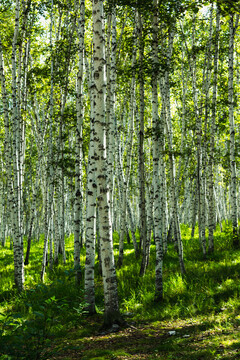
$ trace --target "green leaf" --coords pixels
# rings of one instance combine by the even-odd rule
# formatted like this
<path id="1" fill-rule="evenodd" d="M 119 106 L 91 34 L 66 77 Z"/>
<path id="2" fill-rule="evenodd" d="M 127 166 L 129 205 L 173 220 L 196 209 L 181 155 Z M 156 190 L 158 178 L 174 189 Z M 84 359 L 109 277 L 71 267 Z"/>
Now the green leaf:
<path id="1" fill-rule="evenodd" d="M 37 311 L 33 311 L 34 312 L 32 313 L 38 317 L 44 318 L 44 314 L 41 312 Z"/>

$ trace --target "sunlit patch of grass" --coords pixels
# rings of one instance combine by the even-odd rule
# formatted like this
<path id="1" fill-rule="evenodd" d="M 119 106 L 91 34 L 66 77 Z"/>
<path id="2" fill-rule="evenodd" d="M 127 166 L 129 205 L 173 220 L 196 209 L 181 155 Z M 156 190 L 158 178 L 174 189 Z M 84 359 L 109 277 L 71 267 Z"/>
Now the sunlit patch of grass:
<path id="1" fill-rule="evenodd" d="M 181 275 L 182 274 L 170 274 L 170 276 L 166 280 L 164 284 L 164 293 L 168 295 L 170 297 L 175 296 L 179 294 L 183 294 L 186 290 L 186 283 Z"/>
<path id="2" fill-rule="evenodd" d="M 151 259 L 149 267 L 144 278 L 139 278 L 140 262 L 136 263 L 132 254 L 126 251 L 125 255 L 127 258 L 124 263 L 124 267 L 118 271 L 119 286 L 121 298 L 125 308 L 134 309 L 134 304 L 142 304 L 135 311 L 138 318 L 141 316 L 147 316 L 152 319 L 160 316 L 161 319 L 194 316 L 201 313 L 205 314 L 221 310 L 222 303 L 220 299 L 223 294 L 223 301 L 230 301 L 238 292 L 237 288 L 239 287 L 238 277 L 239 271 L 239 258 L 236 256 L 233 262 L 231 248 L 222 245 L 222 237 L 216 238 L 216 254 L 208 261 L 203 261 L 200 251 L 199 239 L 190 239 L 190 230 L 186 228 L 181 230 L 185 233 L 183 239 L 186 243 L 185 262 L 187 273 L 183 278 L 180 274 L 177 255 L 172 244 L 170 245 L 168 254 L 164 260 L 164 298 L 161 304 L 158 305 L 154 304 L 155 271 L 154 267 L 155 249 L 154 245 L 151 245 Z M 219 262 L 222 253 L 218 253 L 219 249 L 225 249 L 224 257 Z"/>
<path id="3" fill-rule="evenodd" d="M 14 290 L 13 274 L 14 274 L 13 256 L 13 252 L 10 248 L 9 240 L 8 238 L 6 244 L 5 248 L 1 247 L 0 254 L 0 264 L 2 265 L 0 269 L 0 301 L 3 301 L 8 298 L 11 297 Z"/>

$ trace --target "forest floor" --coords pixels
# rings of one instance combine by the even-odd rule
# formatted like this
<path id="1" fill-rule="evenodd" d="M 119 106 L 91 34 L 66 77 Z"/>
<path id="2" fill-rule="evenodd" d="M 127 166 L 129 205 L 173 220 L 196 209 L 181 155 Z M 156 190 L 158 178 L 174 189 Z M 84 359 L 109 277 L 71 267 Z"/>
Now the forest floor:
<path id="1" fill-rule="evenodd" d="M 217 325 L 220 315 L 213 315 L 209 318 L 198 318 L 172 321 L 168 322 L 157 321 L 152 323 L 140 323 L 122 330 L 116 333 L 101 335 L 94 333 L 90 336 L 78 340 L 77 333 L 72 329 L 58 349 L 60 354 L 49 359 L 81 360 L 107 359 L 118 360 L 133 359 L 138 360 L 142 359 L 151 360 L 155 359 L 168 360 L 203 360 L 220 359 L 224 360 L 231 359 L 240 359 L 240 320 L 238 325 L 235 319 L 228 319 L 228 324 L 227 329 Z M 98 323 L 91 319 L 91 326 L 95 329 Z"/>
<path id="2" fill-rule="evenodd" d="M 44 283 L 40 283 L 41 261 L 43 240 L 33 241 L 29 265 L 25 266 L 26 281 L 24 291 L 18 295 L 13 282 L 13 256 L 9 242 L 0 252 L 0 360 L 102 360 L 106 359 L 119 360 L 129 359 L 194 360 L 231 360 L 240 359 L 240 250 L 232 247 L 231 231 L 225 225 L 224 232 L 215 232 L 215 253 L 203 259 L 197 233 L 195 238 L 191 238 L 190 228 L 181 227 L 184 246 L 184 256 L 186 275 L 182 276 L 179 270 L 178 257 L 173 245 L 169 244 L 169 249 L 164 261 L 164 297 L 161 303 L 154 302 L 155 278 L 155 247 L 152 242 L 150 264 L 144 277 L 139 276 L 141 259 L 136 260 L 131 244 L 125 243 L 124 262 L 122 268 L 117 270 L 120 309 L 128 325 L 124 328 L 117 328 L 110 332 L 102 330 L 104 306 L 102 283 L 96 258 L 96 277 L 95 288 L 97 313 L 90 317 L 85 312 L 83 285 L 76 287 L 75 282 L 75 273 L 73 269 L 73 237 L 66 238 L 66 250 L 67 262 L 65 266 L 61 261 L 51 272 L 48 267 Z M 116 261 L 118 253 L 118 235 L 114 234 L 114 246 Z M 84 248 L 80 263 L 84 264 Z"/>

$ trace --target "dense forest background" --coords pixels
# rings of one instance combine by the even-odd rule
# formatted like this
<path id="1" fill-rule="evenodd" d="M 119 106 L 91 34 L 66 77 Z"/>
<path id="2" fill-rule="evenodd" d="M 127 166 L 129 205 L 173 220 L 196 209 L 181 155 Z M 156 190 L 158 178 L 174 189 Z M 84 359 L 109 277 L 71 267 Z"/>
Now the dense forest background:
<path id="1" fill-rule="evenodd" d="M 2 0 L 0 6 L 0 74 L 1 86 L 0 109 L 0 237 L 3 262 L 1 268 L 11 266 L 8 276 L 0 276 L 3 300 L 9 299 L 7 293 L 22 297 L 35 283 L 48 284 L 62 266 L 81 293 L 79 315 L 99 313 L 96 283 L 103 286 L 105 328 L 127 325 L 122 315 L 124 279 L 120 269 L 133 264 L 132 281 L 126 277 L 131 292 L 151 272 L 149 299 L 160 305 L 166 300 L 171 274 L 166 275 L 166 264 L 173 256 L 179 283 L 175 283 L 176 289 L 189 275 L 188 260 L 194 261 L 195 252 L 206 264 L 223 251 L 239 251 L 239 161 L 240 131 L 239 94 L 240 88 L 239 1 L 139 0 L 133 1 L 41 0 Z M 35 260 L 37 264 L 34 277 L 30 270 Z M 49 300 L 49 307 L 56 305 L 55 300 Z"/>

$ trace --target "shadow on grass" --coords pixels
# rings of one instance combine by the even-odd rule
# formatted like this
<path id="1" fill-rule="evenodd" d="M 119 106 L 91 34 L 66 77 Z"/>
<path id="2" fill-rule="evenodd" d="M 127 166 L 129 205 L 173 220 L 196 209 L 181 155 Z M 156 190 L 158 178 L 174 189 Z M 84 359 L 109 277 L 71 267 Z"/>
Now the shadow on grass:
<path id="1" fill-rule="evenodd" d="M 239 355 L 239 341 L 234 340 L 238 333 L 233 329 L 227 335 L 221 330 L 216 330 L 214 321 L 205 321 L 203 325 L 200 321 L 198 324 L 184 323 L 174 323 L 175 327 L 173 328 L 171 323 L 163 325 L 161 323 L 143 326 L 137 329 L 128 328 L 116 334 L 111 334 L 104 336 L 94 336 L 80 340 L 76 340 L 75 345 L 82 345 L 82 351 L 70 351 L 62 354 L 61 359 L 77 359 L 81 358 L 82 360 L 105 359 L 161 359 L 200 360 L 227 359 L 237 359 Z"/>

